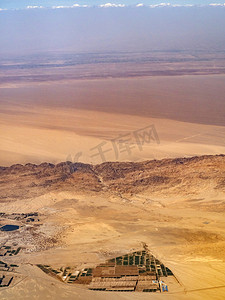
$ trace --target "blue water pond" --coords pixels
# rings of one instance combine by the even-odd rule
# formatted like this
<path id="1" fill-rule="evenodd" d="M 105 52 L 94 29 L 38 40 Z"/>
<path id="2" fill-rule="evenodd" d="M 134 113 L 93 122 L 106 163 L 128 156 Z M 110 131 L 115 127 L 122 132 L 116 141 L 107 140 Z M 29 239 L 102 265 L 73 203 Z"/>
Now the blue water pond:
<path id="1" fill-rule="evenodd" d="M 19 229 L 19 226 L 17 225 L 5 225 L 1 227 L 0 226 L 0 230 L 3 231 L 13 231 Z"/>

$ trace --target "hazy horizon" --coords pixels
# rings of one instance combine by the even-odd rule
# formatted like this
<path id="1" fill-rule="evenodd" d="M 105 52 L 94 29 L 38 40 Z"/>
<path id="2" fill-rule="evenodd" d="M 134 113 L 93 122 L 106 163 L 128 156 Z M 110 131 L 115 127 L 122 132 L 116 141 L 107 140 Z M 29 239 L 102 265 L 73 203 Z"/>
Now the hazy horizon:
<path id="1" fill-rule="evenodd" d="M 120 51 L 148 51 L 157 50 L 161 51 L 192 50 L 225 51 L 225 37 L 224 33 L 225 23 L 225 9 L 221 7 L 165 7 L 162 9 L 137 8 L 127 7 L 117 9 L 111 8 L 107 9 L 93 8 L 85 9 L 81 8 L 73 9 L 33 9 L 10 11 L 2 11 L 0 15 L 0 54 L 12 54 L 21 55 L 31 53 L 54 51 L 91 52 Z"/>

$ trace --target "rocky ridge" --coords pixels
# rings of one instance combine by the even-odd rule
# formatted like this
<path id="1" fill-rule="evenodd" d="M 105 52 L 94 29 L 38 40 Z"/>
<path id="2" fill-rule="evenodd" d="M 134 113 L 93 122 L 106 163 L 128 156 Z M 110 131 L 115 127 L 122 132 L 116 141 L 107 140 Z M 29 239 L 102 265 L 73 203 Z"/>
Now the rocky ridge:
<path id="1" fill-rule="evenodd" d="M 41 195 L 51 191 L 62 190 L 75 191 L 81 193 L 117 192 L 124 194 L 136 194 L 145 192 L 167 194 L 173 193 L 186 194 L 195 194 L 197 190 L 212 190 L 216 192 L 225 192 L 225 155 L 195 156 L 197 157 L 171 159 L 155 160 L 140 162 L 107 162 L 97 165 L 93 165 L 80 163 L 64 162 L 55 165 L 50 163 L 42 163 L 39 165 L 29 163 L 25 165 L 16 164 L 9 167 L 0 167 L 0 202 L 11 201 L 21 198 L 28 198 Z"/>

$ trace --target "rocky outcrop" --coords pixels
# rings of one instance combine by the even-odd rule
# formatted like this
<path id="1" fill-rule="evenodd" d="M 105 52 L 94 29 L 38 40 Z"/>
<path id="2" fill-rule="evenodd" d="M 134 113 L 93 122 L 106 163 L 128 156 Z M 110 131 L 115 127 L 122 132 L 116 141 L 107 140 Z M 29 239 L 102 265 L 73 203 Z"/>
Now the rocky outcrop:
<path id="1" fill-rule="evenodd" d="M 106 162 L 102 164 L 93 166 L 94 165 L 80 163 L 64 162 L 55 165 L 50 163 L 42 163 L 39 165 L 29 163 L 25 165 L 16 164 L 9 167 L 0 167 L 0 201 L 8 201 L 23 198 L 28 198 L 44 194 L 49 191 L 61 190 L 96 193 L 103 192 L 113 193 L 115 191 L 122 193 L 132 193 L 165 191 L 165 193 L 176 192 L 185 194 L 186 192 L 193 193 L 198 189 L 210 188 L 219 191 L 225 191 L 225 155 L 210 156 L 204 156 L 184 158 L 156 160 L 141 162 Z"/>

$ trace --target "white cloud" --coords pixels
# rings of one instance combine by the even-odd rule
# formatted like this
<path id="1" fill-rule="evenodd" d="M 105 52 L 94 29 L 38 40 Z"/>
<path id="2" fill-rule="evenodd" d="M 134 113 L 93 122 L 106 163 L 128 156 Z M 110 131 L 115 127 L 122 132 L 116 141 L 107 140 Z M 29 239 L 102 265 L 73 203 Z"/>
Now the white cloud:
<path id="1" fill-rule="evenodd" d="M 28 6 L 25 8 L 30 9 L 39 9 L 44 7 L 42 6 Z"/>
<path id="2" fill-rule="evenodd" d="M 52 6 L 53 9 L 57 9 L 66 8 L 70 8 L 70 6 Z"/>
<path id="3" fill-rule="evenodd" d="M 161 4 L 150 5 L 150 7 L 155 8 L 156 7 L 160 7 L 171 6 L 171 4 L 169 3 L 159 3 Z"/>
<path id="4" fill-rule="evenodd" d="M 211 3 L 211 4 L 208 5 L 211 6 L 225 6 L 225 2 L 224 4 L 215 3 Z"/>
<path id="5" fill-rule="evenodd" d="M 196 6 L 198 5 L 190 4 L 185 4 L 183 5 L 179 4 L 163 3 L 159 3 L 161 4 L 149 5 L 150 8 L 165 7 L 191 7 Z"/>
<path id="6" fill-rule="evenodd" d="M 90 6 L 87 5 L 83 5 L 77 4 L 73 4 L 71 7 L 71 8 L 76 7 L 84 7 L 85 8 Z"/>
<path id="7" fill-rule="evenodd" d="M 106 3 L 98 6 L 102 8 L 115 7 L 125 7 L 125 5 L 123 4 L 116 4 L 110 3 Z"/>
<path id="8" fill-rule="evenodd" d="M 74 4 L 71 6 L 54 6 L 51 8 L 55 9 L 70 8 L 77 8 L 81 7 L 86 8 L 90 6 L 87 5 Z"/>
<path id="9" fill-rule="evenodd" d="M 148 6 L 142 3 L 137 3 L 139 4 L 133 5 L 118 4 L 107 2 L 109 3 L 102 4 L 97 7 L 101 8 L 116 8 L 133 7 L 137 7 L 135 8 L 142 7 L 150 8 L 177 7 L 225 7 L 225 3 L 212 3 L 204 5 L 205 4 L 200 5 L 194 4 L 178 4 L 164 3 L 164 2 L 157 4 L 148 5 Z M 33 6 L 29 5 L 24 9 L 41 9 L 45 8 L 50 9 L 55 9 L 74 8 L 79 8 L 96 7 L 95 5 L 83 5 L 76 3 L 75 4 L 68 6 L 64 6 L 62 5 L 49 7 L 37 6 Z M 0 8 L 0 11 L 5 11 L 9 9 L 6 9 Z M 21 10 L 19 9 L 12 9 L 15 10 Z"/>
<path id="10" fill-rule="evenodd" d="M 160 4 L 156 4 L 150 5 L 150 7 L 154 7 L 163 6 L 171 6 L 171 4 L 169 3 L 158 3 Z"/>

